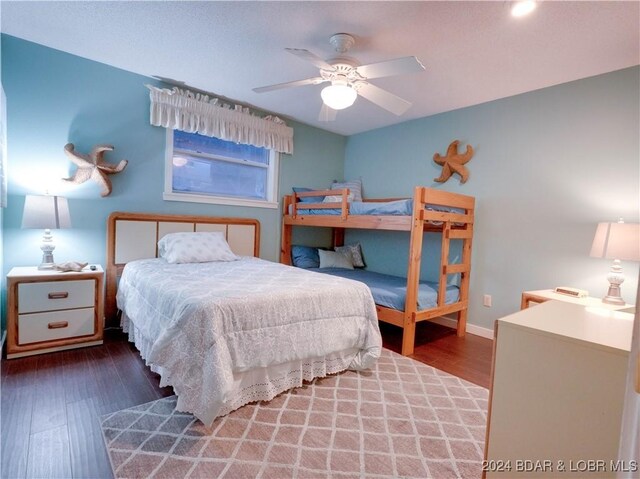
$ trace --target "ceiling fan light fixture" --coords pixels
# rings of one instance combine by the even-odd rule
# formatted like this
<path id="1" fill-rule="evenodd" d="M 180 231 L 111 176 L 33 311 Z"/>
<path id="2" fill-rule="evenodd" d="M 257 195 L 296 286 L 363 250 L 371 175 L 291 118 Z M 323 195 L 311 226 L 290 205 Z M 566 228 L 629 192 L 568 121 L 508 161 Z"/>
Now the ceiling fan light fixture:
<path id="1" fill-rule="evenodd" d="M 517 17 L 521 17 L 525 16 L 529 14 L 535 10 L 537 6 L 536 1 L 532 0 L 525 0 L 516 2 L 512 5 L 511 12 L 512 16 Z"/>
<path id="2" fill-rule="evenodd" d="M 355 101 L 357 97 L 357 92 L 350 86 L 343 84 L 333 84 L 326 87 L 321 91 L 321 97 L 325 105 L 335 110 L 341 110 L 350 107 Z"/>

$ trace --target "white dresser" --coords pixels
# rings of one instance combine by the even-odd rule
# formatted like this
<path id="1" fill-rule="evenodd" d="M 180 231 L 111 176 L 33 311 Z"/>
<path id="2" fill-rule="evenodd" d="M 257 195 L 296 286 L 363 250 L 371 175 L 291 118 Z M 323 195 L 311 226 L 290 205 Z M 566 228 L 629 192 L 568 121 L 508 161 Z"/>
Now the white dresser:
<path id="1" fill-rule="evenodd" d="M 87 268 L 80 272 L 41 271 L 34 267 L 17 267 L 12 269 L 7 276 L 8 305 L 7 312 L 7 359 L 35 354 L 92 345 L 102 344 L 103 336 L 103 269 L 97 265 L 94 270 Z"/>
<path id="2" fill-rule="evenodd" d="M 484 466 L 486 477 L 590 477 L 615 477 L 615 469 L 634 465 L 617 463 L 617 457 L 633 323 L 632 314 L 556 301 L 548 301 L 533 308 L 526 309 L 496 321 L 495 348 Z"/>

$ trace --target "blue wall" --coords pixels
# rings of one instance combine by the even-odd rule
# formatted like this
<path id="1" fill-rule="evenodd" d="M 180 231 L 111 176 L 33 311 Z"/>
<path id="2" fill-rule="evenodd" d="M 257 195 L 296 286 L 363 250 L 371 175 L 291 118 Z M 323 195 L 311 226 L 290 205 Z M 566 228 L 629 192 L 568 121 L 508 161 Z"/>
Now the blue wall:
<path id="1" fill-rule="evenodd" d="M 163 201 L 164 180 L 165 129 L 149 126 L 149 96 L 144 84 L 154 81 L 148 78 L 12 37 L 2 35 L 2 80 L 7 97 L 8 131 L 9 205 L 4 214 L 4 274 L 13 266 L 39 264 L 41 259 L 39 244 L 42 231 L 20 229 L 25 194 L 42 194 L 46 192 L 68 196 L 73 229 L 54 231 L 56 262 L 78 260 L 104 264 L 106 251 L 106 219 L 113 210 L 258 218 L 262 226 L 261 257 L 272 260 L 279 259 L 280 213 L 277 209 L 253 208 Z M 294 128 L 294 155 L 282 155 L 280 166 L 280 194 L 288 194 L 294 185 L 326 184 L 343 174 L 345 137 L 294 122 L 287 123 Z M 113 144 L 116 149 L 105 158 L 114 162 L 124 158 L 130 161 L 126 171 L 112 177 L 113 193 L 104 199 L 99 196 L 100 188 L 92 181 L 73 187 L 61 183 L 60 178 L 67 177 L 74 169 L 62 149 L 67 142 L 74 143 L 78 151 L 87 152 L 97 143 Z"/>
<path id="2" fill-rule="evenodd" d="M 629 222 L 639 222 L 640 134 L 640 68 L 635 67 L 442 114 L 411 121 L 349 137 L 346 150 L 345 177 L 362 177 L 365 196 L 376 197 L 408 196 L 414 186 L 423 185 L 475 196 L 477 203 L 472 269 L 469 322 L 492 329 L 493 320 L 518 309 L 521 291 L 566 285 L 584 288 L 598 298 L 606 293 L 609 261 L 589 258 L 589 250 L 597 222 L 614 221 L 621 216 Z M 407 264 L 408 235 L 398 233 L 352 232 L 347 240 L 363 242 L 366 259 L 371 269 L 404 275 Z M 449 143 L 455 139 L 471 144 L 477 152 L 468 165 L 470 177 L 467 183 L 460 184 L 457 175 L 442 185 L 434 182 L 440 171 L 432 159 L 434 152 L 444 154 Z M 623 285 L 623 294 L 628 303 L 634 303 L 638 274 L 637 263 L 622 262 L 628 279 Z M 436 241 L 429 244 L 423 277 L 435 277 L 440 245 Z M 482 294 L 493 295 L 493 308 L 482 307 Z"/>
<path id="3" fill-rule="evenodd" d="M 406 196 L 416 184 L 474 195 L 478 202 L 471 288 L 470 323 L 491 328 L 493 320 L 517 309 L 521 290 L 570 285 L 588 289 L 595 296 L 604 295 L 609 262 L 587 257 L 596 223 L 623 216 L 629 221 L 639 221 L 639 106 L 640 68 L 632 68 L 409 122 L 346 138 L 294 122 L 295 155 L 281 158 L 280 194 L 290 193 L 291 186 L 325 187 L 334 179 L 362 177 L 365 197 Z M 274 210 L 163 201 L 165 130 L 148 124 L 149 99 L 145 85 L 151 79 L 8 36 L 2 36 L 2 79 L 8 102 L 8 129 L 9 207 L 3 212 L 5 273 L 13 266 L 40 263 L 40 232 L 20 229 L 24 194 L 58 193 L 68 196 L 74 228 L 55 232 L 57 261 L 75 260 L 103 263 L 105 256 L 106 217 L 113 211 L 137 211 L 255 217 L 262 223 L 261 257 L 277 261 L 280 237 L 280 211 Z M 62 148 L 69 141 L 83 152 L 98 143 L 113 143 L 116 149 L 106 157 L 114 162 L 124 157 L 131 162 L 124 172 L 113 177 L 113 195 L 103 199 L 93 182 L 72 188 L 62 186 L 60 180 L 73 170 Z M 361 240 L 370 269 L 402 274 L 406 271 L 408 235 L 394 232 L 349 232 L 348 240 Z M 443 153 L 454 138 L 473 145 L 477 153 L 468 165 L 472 176 L 464 186 L 455 177 L 442 186 L 432 181 L 440 172 L 431 159 L 435 152 Z M 622 286 L 625 300 L 634 302 L 638 271 L 637 265 L 626 263 L 627 282 Z M 328 235 L 300 228 L 293 240 L 313 244 L 327 244 Z M 423 277 L 435 277 L 437 260 L 424 262 Z M 428 241 L 427 255 L 439 255 L 437 238 Z M 494 306 L 489 309 L 481 306 L 483 293 L 493 295 Z"/>

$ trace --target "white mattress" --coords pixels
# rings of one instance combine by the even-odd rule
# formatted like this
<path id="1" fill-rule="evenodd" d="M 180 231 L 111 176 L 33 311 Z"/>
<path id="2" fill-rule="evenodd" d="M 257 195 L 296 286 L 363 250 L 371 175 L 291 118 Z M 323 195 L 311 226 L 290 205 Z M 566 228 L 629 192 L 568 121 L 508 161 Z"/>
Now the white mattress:
<path id="1" fill-rule="evenodd" d="M 126 265 L 118 287 L 117 304 L 123 312 L 123 325 L 149 365 L 162 375 L 162 385 L 172 385 L 179 398 L 178 408 L 191 413 L 209 425 L 215 418 L 249 402 L 270 399 L 285 390 L 317 377 L 347 369 L 368 369 L 381 353 L 381 340 L 374 302 L 367 286 L 356 281 L 323 275 L 255 258 L 244 257 L 239 261 L 192 264 L 169 264 L 162 259 L 138 260 Z"/>

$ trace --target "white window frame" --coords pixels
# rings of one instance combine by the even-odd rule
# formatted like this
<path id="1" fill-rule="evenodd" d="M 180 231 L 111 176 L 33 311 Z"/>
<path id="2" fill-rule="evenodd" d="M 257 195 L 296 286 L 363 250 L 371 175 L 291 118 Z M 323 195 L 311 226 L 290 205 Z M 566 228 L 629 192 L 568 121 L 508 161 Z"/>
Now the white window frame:
<path id="1" fill-rule="evenodd" d="M 204 203 L 250 207 L 270 208 L 277 209 L 278 203 L 279 153 L 274 150 L 270 150 L 269 164 L 267 168 L 267 200 L 262 200 L 193 193 L 179 192 L 173 191 L 172 183 L 173 171 L 173 157 L 174 153 L 173 142 L 173 129 L 167 127 L 165 155 L 165 184 L 164 188 L 163 199 L 167 201 L 174 201 Z M 204 158 L 215 158 L 228 161 L 246 164 L 246 162 L 240 161 L 218 155 L 194 154 L 193 152 L 186 152 Z"/>

